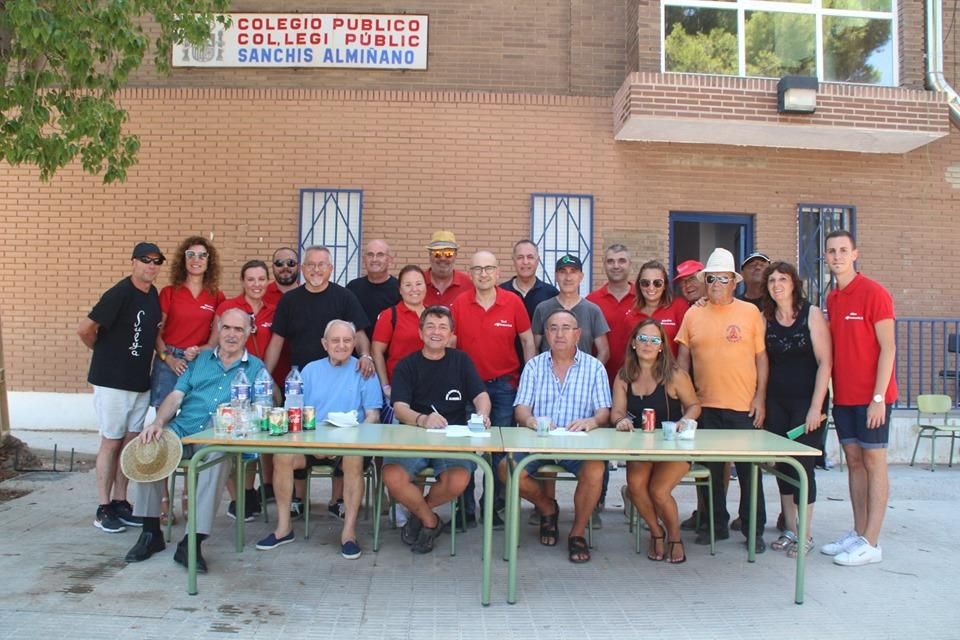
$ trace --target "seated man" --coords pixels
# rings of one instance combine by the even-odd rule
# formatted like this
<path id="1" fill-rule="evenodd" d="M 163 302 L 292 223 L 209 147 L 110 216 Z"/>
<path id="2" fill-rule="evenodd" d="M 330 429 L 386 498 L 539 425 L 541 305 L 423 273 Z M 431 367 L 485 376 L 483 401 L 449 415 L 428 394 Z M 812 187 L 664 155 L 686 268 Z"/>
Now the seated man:
<path id="1" fill-rule="evenodd" d="M 543 326 L 549 350 L 531 359 L 523 370 L 515 402 L 515 416 L 518 425 L 536 430 L 537 417 L 549 417 L 553 427 L 576 431 L 587 431 L 608 425 L 610 408 L 612 404 L 609 384 L 603 363 L 576 347 L 581 334 L 576 317 L 567 309 L 559 309 L 549 314 Z M 557 501 L 545 494 L 540 483 L 529 477 L 545 464 L 558 464 L 578 478 L 574 499 L 574 520 L 568 539 L 569 560 L 580 564 L 590 560 L 590 552 L 584 535 L 588 520 L 599 499 L 606 462 L 594 460 L 541 460 L 530 463 L 521 473 L 519 487 L 520 496 L 534 504 L 540 516 L 540 543 L 546 546 L 556 546 L 559 535 L 557 523 L 559 511 Z M 505 481 L 508 471 L 506 458 L 499 466 L 500 475 Z M 514 460 L 519 462 L 526 454 L 514 454 Z"/>
<path id="2" fill-rule="evenodd" d="M 483 416 L 485 425 L 489 427 L 491 401 L 473 363 L 464 352 L 446 347 L 453 331 L 453 320 L 448 307 L 436 305 L 423 310 L 419 324 L 423 348 L 400 361 L 394 371 L 391 397 L 396 418 L 402 423 L 428 429 L 442 429 L 448 424 L 467 424 L 467 402 L 472 402 L 476 412 Z M 458 497 L 466 488 L 474 469 L 474 464 L 466 460 L 385 457 L 382 471 L 385 484 L 393 498 L 411 513 L 401 532 L 401 539 L 417 553 L 429 553 L 444 526 L 433 509 Z M 426 497 L 413 481 L 417 474 L 426 467 L 433 467 L 437 478 Z"/>
<path id="3" fill-rule="evenodd" d="M 365 379 L 357 366 L 357 359 L 352 355 L 355 347 L 356 329 L 352 323 L 335 319 L 327 324 L 321 341 L 328 357 L 308 363 L 302 372 L 305 406 L 315 406 L 318 421 L 323 421 L 330 412 L 345 412 L 356 410 L 359 418 L 367 422 L 377 423 L 383 400 L 379 382 L 375 375 Z M 293 454 L 276 454 L 274 458 L 273 485 L 277 509 L 277 525 L 275 530 L 256 544 L 257 549 L 268 550 L 294 541 L 295 535 L 292 529 L 290 509 L 295 473 L 303 469 L 308 475 L 310 467 L 318 464 L 335 464 L 342 467 L 344 475 L 344 521 L 341 533 L 341 555 L 347 559 L 358 559 L 362 552 L 357 542 L 356 523 L 363 494 L 363 475 L 364 457 L 350 456 L 337 459 Z"/>
<path id="4" fill-rule="evenodd" d="M 180 438 L 196 434 L 210 426 L 219 404 L 230 402 L 230 384 L 224 384 L 225 378 L 231 380 L 242 368 L 248 380 L 254 380 L 264 365 L 262 361 L 246 351 L 245 345 L 251 331 L 250 315 L 240 309 L 231 309 L 224 312 L 218 320 L 218 346 L 212 350 L 201 351 L 178 379 L 175 388 L 158 407 L 156 418 L 139 436 L 144 443 L 157 439 L 165 428 L 169 428 Z M 166 479 L 145 483 L 132 482 L 135 515 L 143 517 L 143 530 L 136 544 L 126 555 L 126 562 L 141 562 L 166 548 L 160 526 L 161 498 Z M 197 570 L 205 574 L 208 566 L 201 554 L 201 543 L 208 537 L 230 465 L 218 464 L 199 472 L 197 483 Z M 187 566 L 187 537 L 183 536 L 174 555 L 174 562 Z M 194 451 L 193 445 L 184 445 L 182 458 L 189 459 Z M 216 453 L 208 456 L 206 460 L 212 460 L 224 454 Z"/>

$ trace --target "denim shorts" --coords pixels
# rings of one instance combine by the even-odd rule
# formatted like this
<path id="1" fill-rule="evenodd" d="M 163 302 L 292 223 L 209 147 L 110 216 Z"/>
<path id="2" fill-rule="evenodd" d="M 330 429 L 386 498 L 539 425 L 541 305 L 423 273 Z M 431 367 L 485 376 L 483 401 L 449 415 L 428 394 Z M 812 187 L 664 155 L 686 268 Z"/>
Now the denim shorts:
<path id="1" fill-rule="evenodd" d="M 889 432 L 889 426 L 892 409 L 892 405 L 888 403 L 885 407 L 885 416 L 883 424 L 875 429 L 868 429 L 866 425 L 868 405 L 834 405 L 833 410 L 834 422 L 839 440 L 842 445 L 855 444 L 864 449 L 888 448 Z"/>
<path id="2" fill-rule="evenodd" d="M 469 460 L 432 458 L 434 459 L 420 458 L 408 458 L 384 457 L 383 465 L 391 464 L 395 464 L 404 468 L 412 480 L 416 477 L 419 472 L 428 467 L 433 468 L 436 477 L 438 477 L 449 469 L 462 468 L 466 470 L 472 475 L 476 468 L 475 463 Z"/>
<path id="3" fill-rule="evenodd" d="M 562 467 L 566 471 L 574 475 L 578 475 L 580 469 L 585 461 L 583 460 L 554 460 L 547 459 L 543 460 L 538 460 L 531 462 L 526 465 L 525 470 L 529 475 L 534 475 L 542 467 L 546 465 L 554 465 Z M 527 453 L 512 453 L 512 461 L 514 465 L 518 464 L 520 460 L 528 455 Z"/>
<path id="4" fill-rule="evenodd" d="M 151 375 L 150 406 L 159 407 L 165 398 L 174 390 L 179 376 L 172 370 L 166 362 L 158 357 L 155 357 L 153 361 L 153 367 Z M 184 358 L 185 350 L 180 348 L 168 347 L 168 357 Z"/>

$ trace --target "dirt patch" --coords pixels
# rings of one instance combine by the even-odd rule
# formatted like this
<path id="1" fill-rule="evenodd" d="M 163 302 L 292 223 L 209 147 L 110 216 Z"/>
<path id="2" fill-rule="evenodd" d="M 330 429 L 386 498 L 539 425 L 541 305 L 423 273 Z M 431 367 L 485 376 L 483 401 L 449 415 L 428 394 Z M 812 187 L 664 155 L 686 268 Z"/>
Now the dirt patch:
<path id="1" fill-rule="evenodd" d="M 31 492 L 21 487 L 13 487 L 3 481 L 12 479 L 27 471 L 50 471 L 67 472 L 71 470 L 71 456 L 69 451 L 58 450 L 55 458 L 53 450 L 32 450 L 22 441 L 10 435 L 6 435 L 0 442 L 0 502 L 9 501 L 23 496 Z M 72 472 L 83 472 L 95 468 L 96 455 L 90 454 L 78 454 L 73 455 Z"/>

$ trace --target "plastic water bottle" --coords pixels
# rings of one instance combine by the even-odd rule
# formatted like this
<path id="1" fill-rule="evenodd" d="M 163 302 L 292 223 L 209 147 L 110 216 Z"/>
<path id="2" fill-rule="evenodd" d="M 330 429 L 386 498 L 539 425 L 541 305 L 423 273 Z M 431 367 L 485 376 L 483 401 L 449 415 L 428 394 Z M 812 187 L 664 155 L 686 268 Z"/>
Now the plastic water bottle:
<path id="1" fill-rule="evenodd" d="M 251 386 L 248 378 L 244 370 L 241 367 L 235 375 L 231 384 L 231 406 L 233 410 L 235 423 L 233 434 L 234 438 L 246 438 L 250 425 L 250 412 Z"/>
<path id="2" fill-rule="evenodd" d="M 253 407 L 255 414 L 258 428 L 262 431 L 269 431 L 269 411 L 273 406 L 273 382 L 271 376 L 265 369 L 261 369 L 254 381 L 253 390 Z"/>
<path id="3" fill-rule="evenodd" d="M 285 403 L 284 407 L 287 411 L 288 423 L 288 430 L 291 432 L 297 432 L 302 431 L 303 393 L 303 381 L 299 371 L 299 367 L 294 365 L 285 380 Z"/>

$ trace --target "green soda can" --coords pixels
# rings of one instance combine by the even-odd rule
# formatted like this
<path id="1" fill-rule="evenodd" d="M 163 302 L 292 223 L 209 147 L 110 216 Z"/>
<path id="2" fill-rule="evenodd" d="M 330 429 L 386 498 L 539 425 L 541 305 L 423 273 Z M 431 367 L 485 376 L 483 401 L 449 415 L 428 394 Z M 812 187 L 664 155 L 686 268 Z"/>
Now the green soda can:
<path id="1" fill-rule="evenodd" d="M 314 406 L 304 406 L 302 416 L 303 430 L 316 430 L 316 414 Z"/>
<path id="2" fill-rule="evenodd" d="M 271 408 L 268 415 L 269 435 L 273 436 L 278 435 L 284 435 L 287 430 L 287 425 L 286 410 L 282 408 Z"/>

